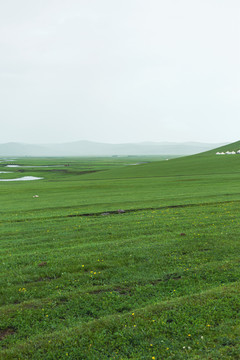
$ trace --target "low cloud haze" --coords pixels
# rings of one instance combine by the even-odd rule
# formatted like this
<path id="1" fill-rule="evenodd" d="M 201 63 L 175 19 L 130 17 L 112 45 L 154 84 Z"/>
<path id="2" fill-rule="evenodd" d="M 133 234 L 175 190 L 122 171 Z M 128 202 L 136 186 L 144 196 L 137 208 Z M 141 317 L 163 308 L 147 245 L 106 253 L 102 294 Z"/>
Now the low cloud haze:
<path id="1" fill-rule="evenodd" d="M 178 0 L 122 0 L 117 2 L 110 0 L 43 0 L 38 2 L 30 0 L 8 0 L 0 3 L 0 116 L 1 122 L 0 143 L 12 141 L 31 143 L 58 143 L 84 139 L 110 143 L 149 141 L 172 141 L 231 142 L 239 139 L 240 91 L 240 6 L 239 0 L 210 0 L 206 1 Z"/>

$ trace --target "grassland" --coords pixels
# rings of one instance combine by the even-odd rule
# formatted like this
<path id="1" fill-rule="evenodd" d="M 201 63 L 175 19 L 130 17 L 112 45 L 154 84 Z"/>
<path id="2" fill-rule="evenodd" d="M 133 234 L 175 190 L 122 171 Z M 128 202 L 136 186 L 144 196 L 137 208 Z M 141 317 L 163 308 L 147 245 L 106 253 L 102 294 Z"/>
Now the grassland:
<path id="1" fill-rule="evenodd" d="M 156 158 L 85 158 L 59 159 L 23 158 L 11 163 L 27 166 L 50 166 L 37 167 L 6 168 L 7 159 L 0 163 L 0 171 L 9 170 L 13 174 L 0 174 L 1 178 L 18 177 L 28 175 L 45 178 L 38 181 L 0 183 L 1 215 L 0 227 L 1 247 L 1 312 L 0 335 L 2 347 L 1 359 L 88 359 L 240 359 L 240 299 L 239 295 L 240 255 L 240 209 L 240 155 L 216 156 L 214 151 L 198 155 L 160 161 Z M 230 145 L 229 150 L 238 150 L 240 143 Z M 118 213 L 117 209 L 124 209 L 125 213 Z M 40 198 L 33 198 L 36 193 Z"/>

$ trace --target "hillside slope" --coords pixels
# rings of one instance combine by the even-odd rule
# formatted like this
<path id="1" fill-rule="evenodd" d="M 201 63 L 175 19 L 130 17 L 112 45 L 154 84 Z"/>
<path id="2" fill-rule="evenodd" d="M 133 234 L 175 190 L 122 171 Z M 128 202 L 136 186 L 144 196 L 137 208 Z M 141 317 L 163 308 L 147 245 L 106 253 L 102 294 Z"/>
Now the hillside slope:
<path id="1" fill-rule="evenodd" d="M 238 140 L 238 141 L 224 145 L 202 153 L 202 155 L 213 155 L 217 153 L 215 152 L 220 152 L 233 151 L 238 152 L 236 151 L 240 150 L 240 140 Z"/>
<path id="2" fill-rule="evenodd" d="M 216 151 L 226 151 L 229 149 L 235 150 L 240 148 L 240 142 L 236 142 L 207 152 L 183 157 L 145 164 L 134 165 L 121 168 L 122 169 L 115 169 L 90 175 L 88 179 L 99 179 L 122 178 L 155 177 L 179 176 L 196 175 L 219 174 L 240 173 L 240 155 L 228 155 L 220 156 L 216 155 Z"/>

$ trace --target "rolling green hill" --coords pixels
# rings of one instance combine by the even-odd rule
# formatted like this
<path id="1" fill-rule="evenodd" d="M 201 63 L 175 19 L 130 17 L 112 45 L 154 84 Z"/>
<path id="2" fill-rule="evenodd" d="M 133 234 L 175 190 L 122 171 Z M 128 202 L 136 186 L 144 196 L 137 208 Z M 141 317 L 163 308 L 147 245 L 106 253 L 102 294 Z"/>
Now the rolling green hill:
<path id="1" fill-rule="evenodd" d="M 216 151 L 228 151 L 226 150 L 236 151 L 240 146 L 240 141 L 235 143 L 206 152 L 195 155 L 186 156 L 181 158 L 171 159 L 159 162 L 153 162 L 146 164 L 142 164 L 135 166 L 131 166 L 125 167 L 120 170 L 113 169 L 110 171 L 103 173 L 99 173 L 93 174 L 87 178 L 92 179 L 96 178 L 101 179 L 119 178 L 155 177 L 157 177 L 199 175 L 218 174 L 239 173 L 240 169 L 240 156 L 236 155 L 217 156 Z"/>
<path id="2" fill-rule="evenodd" d="M 0 174 L 0 178 L 27 176 L 37 176 L 45 179 L 33 181 L 0 182 L 1 208 L 0 213 L 1 267 L 0 339 L 2 346 L 1 359 L 85 359 L 89 360 L 122 359 L 238 359 L 240 352 L 239 342 L 240 318 L 239 276 L 240 196 L 240 155 L 216 156 L 218 149 L 211 152 L 175 159 L 156 161 L 152 158 L 129 159 L 126 163 L 126 158 L 50 158 L 20 159 L 10 163 L 22 165 L 15 168 L 6 168 L 7 160 L 0 163 L 0 171 L 10 170 L 12 174 Z M 228 145 L 225 150 L 234 150 L 238 143 Z"/>
<path id="3" fill-rule="evenodd" d="M 236 151 L 240 150 L 240 141 L 236 141 L 236 142 L 215 148 L 216 149 L 210 150 L 205 152 L 206 155 L 212 154 L 216 154 L 216 152 L 220 152 L 233 151 L 238 152 Z"/>

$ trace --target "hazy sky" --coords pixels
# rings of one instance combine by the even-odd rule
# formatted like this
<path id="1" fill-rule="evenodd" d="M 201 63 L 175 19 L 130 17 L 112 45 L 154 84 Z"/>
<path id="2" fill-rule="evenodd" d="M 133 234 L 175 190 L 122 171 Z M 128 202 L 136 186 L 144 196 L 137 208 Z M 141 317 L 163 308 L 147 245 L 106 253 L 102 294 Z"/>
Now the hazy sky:
<path id="1" fill-rule="evenodd" d="M 1 0 L 0 5 L 0 118 L 1 124 L 0 143 L 15 141 L 30 143 L 41 143 L 83 140 L 89 140 L 113 143 L 147 141 L 181 141 L 226 142 L 240 139 L 240 0 L 68 0 Z"/>

